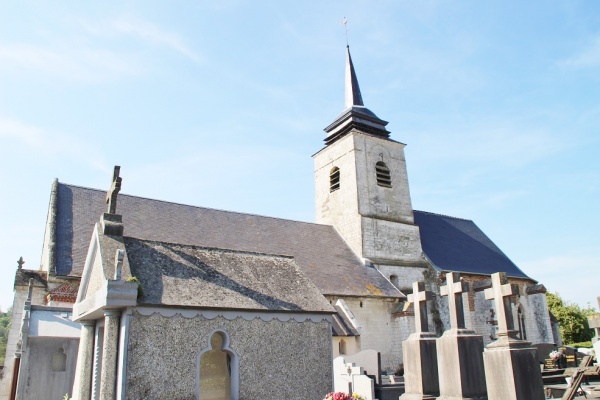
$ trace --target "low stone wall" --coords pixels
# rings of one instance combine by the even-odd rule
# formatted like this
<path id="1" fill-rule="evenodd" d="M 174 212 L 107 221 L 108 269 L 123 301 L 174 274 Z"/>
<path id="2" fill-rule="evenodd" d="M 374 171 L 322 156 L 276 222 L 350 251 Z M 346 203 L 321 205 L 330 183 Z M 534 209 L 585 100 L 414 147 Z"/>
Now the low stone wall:
<path id="1" fill-rule="evenodd" d="M 301 322 L 291 319 L 285 322 L 275 319 L 265 321 L 257 317 L 249 321 L 240 317 L 229 320 L 219 316 L 211 320 L 199 315 L 190 319 L 177 314 L 171 317 L 166 317 L 156 313 L 146 317 L 135 311 L 130 315 L 127 355 L 126 390 L 128 398 L 196 398 L 197 358 L 200 351 L 207 347 L 209 338 L 216 328 L 226 333 L 230 338 L 229 348 L 239 356 L 239 387 L 240 399 L 259 399 L 280 398 L 301 400 L 322 398 L 332 387 L 331 337 L 331 324 L 326 320 L 315 322 L 308 320 Z"/>

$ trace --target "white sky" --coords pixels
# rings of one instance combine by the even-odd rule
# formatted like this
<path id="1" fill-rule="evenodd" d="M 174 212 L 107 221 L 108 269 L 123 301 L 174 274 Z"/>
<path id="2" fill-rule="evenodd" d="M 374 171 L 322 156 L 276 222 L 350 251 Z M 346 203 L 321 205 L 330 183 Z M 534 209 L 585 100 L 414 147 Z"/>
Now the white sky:
<path id="1" fill-rule="evenodd" d="M 123 193 L 183 203 L 307 221 L 314 220 L 312 154 L 322 148 L 323 130 L 343 109 L 344 37 L 341 19 L 347 17 L 351 50 L 366 105 L 389 124 L 393 139 L 409 144 L 406 149 L 413 208 L 471 219 L 526 273 L 569 301 L 594 306 L 600 293 L 599 265 L 600 123 L 600 1 L 529 2 L 507 1 L 317 1 L 111 2 L 89 1 L 33 2 L 0 0 L 0 272 L 0 307 L 6 310 L 12 303 L 12 283 L 19 256 L 24 256 L 26 268 L 38 269 L 51 184 L 54 178 L 66 183 L 108 189 L 114 164 L 122 165 Z"/>

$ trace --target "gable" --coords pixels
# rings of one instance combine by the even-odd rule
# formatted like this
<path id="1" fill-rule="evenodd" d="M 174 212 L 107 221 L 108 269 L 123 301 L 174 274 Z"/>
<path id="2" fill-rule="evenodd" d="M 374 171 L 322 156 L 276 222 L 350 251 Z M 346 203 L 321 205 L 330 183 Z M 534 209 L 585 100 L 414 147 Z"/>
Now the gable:
<path id="1" fill-rule="evenodd" d="M 477 226 L 473 221 L 437 214 L 414 210 L 414 216 L 415 224 L 419 226 L 422 247 L 423 251 L 436 269 L 444 271 L 453 271 L 467 273 L 490 275 L 497 272 L 505 272 L 511 277 L 530 278 L 521 271 Z"/>
<path id="2" fill-rule="evenodd" d="M 198 247 L 186 245 L 147 241 L 126 237 L 125 242 L 132 275 L 139 279 L 144 293 L 137 303 L 146 305 L 186 306 L 193 307 L 314 312 L 333 312 L 332 308 L 315 285 L 308 280 L 291 257 Z"/>
<path id="3" fill-rule="evenodd" d="M 123 215 L 126 236 L 146 240 L 241 251 L 292 256 L 305 275 L 325 294 L 355 296 L 404 297 L 401 293 L 374 268 L 365 266 L 331 226 L 191 206 L 119 194 L 118 213 Z M 106 207 L 104 191 L 58 183 L 56 204 L 56 253 L 55 262 L 57 275 L 81 276 L 93 227 Z M 373 286 L 380 290 L 372 291 Z"/>

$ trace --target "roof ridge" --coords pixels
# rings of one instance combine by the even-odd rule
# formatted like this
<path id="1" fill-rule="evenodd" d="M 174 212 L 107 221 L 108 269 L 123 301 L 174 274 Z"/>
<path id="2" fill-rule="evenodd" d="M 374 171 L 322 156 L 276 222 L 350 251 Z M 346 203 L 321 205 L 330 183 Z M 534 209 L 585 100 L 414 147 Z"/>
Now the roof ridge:
<path id="1" fill-rule="evenodd" d="M 228 213 L 241 215 L 245 215 L 278 220 L 287 221 L 305 224 L 328 227 L 332 227 L 332 225 L 313 222 L 296 220 L 287 218 L 276 217 L 252 213 L 248 213 L 221 209 L 209 207 L 188 204 L 164 200 L 147 197 L 128 194 L 120 192 L 118 196 L 125 196 L 133 198 L 141 199 L 182 206 Z M 104 193 L 106 192 L 105 190 L 60 182 L 59 185 L 62 185 Z"/>
<path id="2" fill-rule="evenodd" d="M 413 212 L 417 212 L 425 214 L 433 215 L 438 216 L 450 218 L 460 220 L 473 222 L 474 224 L 474 221 L 470 219 L 459 217 L 457 217 L 445 214 L 431 212 L 427 211 L 417 210 L 413 210 Z"/>

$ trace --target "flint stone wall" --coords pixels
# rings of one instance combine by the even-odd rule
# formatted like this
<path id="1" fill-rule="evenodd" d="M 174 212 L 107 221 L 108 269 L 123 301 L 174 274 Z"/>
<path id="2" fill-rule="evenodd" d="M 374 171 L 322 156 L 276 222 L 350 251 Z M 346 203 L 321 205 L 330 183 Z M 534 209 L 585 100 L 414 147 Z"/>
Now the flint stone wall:
<path id="1" fill-rule="evenodd" d="M 229 347 L 239 356 L 240 380 L 240 400 L 283 398 L 293 400 L 320 399 L 332 389 L 331 326 L 329 321 L 314 322 L 309 320 L 300 323 L 292 319 L 285 322 L 274 319 L 266 322 L 258 318 L 248 321 L 240 317 L 230 320 L 220 317 L 210 319 L 200 316 L 189 318 L 178 315 L 165 317 L 157 313 L 145 317 L 134 310 L 129 322 L 129 336 L 127 348 L 126 398 L 183 399 L 196 399 L 196 359 L 200 351 L 206 347 L 211 334 L 216 328 L 226 332 L 230 339 Z"/>

